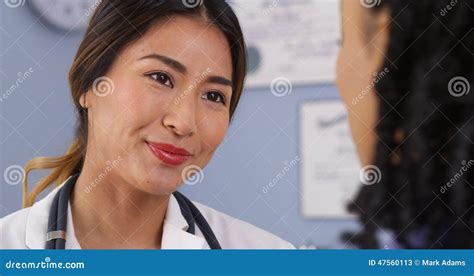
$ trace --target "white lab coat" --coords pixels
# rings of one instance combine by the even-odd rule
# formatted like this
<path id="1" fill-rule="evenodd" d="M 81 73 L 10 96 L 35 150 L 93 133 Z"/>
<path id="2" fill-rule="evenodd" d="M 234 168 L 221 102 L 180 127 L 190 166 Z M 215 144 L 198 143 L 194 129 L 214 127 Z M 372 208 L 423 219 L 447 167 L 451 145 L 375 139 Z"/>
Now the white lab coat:
<path id="1" fill-rule="evenodd" d="M 20 210 L 0 219 L 0 249 L 45 249 L 45 244 L 48 218 L 50 209 L 54 196 L 61 187 L 57 187 L 43 199 L 37 202 L 31 207 Z M 276 236 L 246 222 L 231 217 L 202 204 L 193 202 L 207 220 L 223 249 L 294 249 L 292 245 Z M 197 226 L 195 235 L 186 232 L 187 223 L 181 213 L 177 200 L 172 194 L 170 198 L 163 228 L 162 249 L 209 249 L 208 244 Z M 80 245 L 75 236 L 70 204 L 68 208 L 66 243 L 66 249 L 81 249 Z"/>

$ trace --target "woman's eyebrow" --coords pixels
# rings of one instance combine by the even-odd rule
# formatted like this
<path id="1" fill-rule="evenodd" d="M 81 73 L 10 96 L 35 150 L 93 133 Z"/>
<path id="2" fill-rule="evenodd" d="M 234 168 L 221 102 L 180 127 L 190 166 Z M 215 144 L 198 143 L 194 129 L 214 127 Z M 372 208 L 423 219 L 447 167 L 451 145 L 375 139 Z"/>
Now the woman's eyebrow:
<path id="1" fill-rule="evenodd" d="M 228 79 L 224 77 L 218 76 L 209 76 L 207 79 L 208 82 L 210 83 L 214 83 L 232 87 L 233 83 Z"/>
<path id="2" fill-rule="evenodd" d="M 149 54 L 138 59 L 138 60 L 149 59 L 155 59 L 160 61 L 171 67 L 177 71 L 182 74 L 186 74 L 187 70 L 185 66 L 180 62 L 176 60 L 169 57 L 157 54 Z M 225 85 L 228 86 L 232 86 L 232 81 L 226 78 L 219 76 L 210 76 L 207 80 L 208 82 Z"/>
<path id="3" fill-rule="evenodd" d="M 147 59 L 155 59 L 160 61 L 171 67 L 177 71 L 182 74 L 185 74 L 187 71 L 187 69 L 183 64 L 176 60 L 172 59 L 172 58 L 157 54 L 151 54 L 142 57 L 138 59 L 140 60 Z"/>
<path id="4" fill-rule="evenodd" d="M 155 59 L 160 61 L 173 68 L 177 71 L 182 74 L 184 74 L 187 72 L 187 68 L 181 63 L 180 62 L 169 57 L 157 54 L 150 54 L 139 58 L 139 60 L 148 59 Z M 228 79 L 224 77 L 218 76 L 209 76 L 207 79 L 208 82 L 213 83 L 219 84 L 232 87 L 233 83 Z"/>

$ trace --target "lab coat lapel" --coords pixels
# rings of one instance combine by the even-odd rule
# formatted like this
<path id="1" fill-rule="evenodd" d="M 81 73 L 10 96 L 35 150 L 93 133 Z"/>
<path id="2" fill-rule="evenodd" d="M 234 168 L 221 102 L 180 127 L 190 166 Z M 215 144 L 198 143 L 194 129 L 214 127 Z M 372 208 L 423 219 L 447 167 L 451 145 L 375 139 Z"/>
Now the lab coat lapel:
<path id="1" fill-rule="evenodd" d="M 35 203 L 31 208 L 28 214 L 26 223 L 25 236 L 25 244 L 27 248 L 34 249 L 45 249 L 46 239 L 47 225 L 49 217 L 49 213 L 54 197 L 58 191 L 61 185 L 60 185 L 51 192 L 42 200 Z"/>
<path id="2" fill-rule="evenodd" d="M 169 223 L 164 225 L 162 240 L 162 244 L 161 249 L 201 249 L 205 248 L 206 242 L 204 238 L 191 234 Z"/>
<path id="3" fill-rule="evenodd" d="M 179 205 L 177 201 L 173 195 L 171 195 L 169 200 L 168 207 L 164 223 L 161 249 L 201 249 L 206 248 L 207 243 L 203 237 L 192 234 L 186 232 L 188 225 L 181 212 Z"/>

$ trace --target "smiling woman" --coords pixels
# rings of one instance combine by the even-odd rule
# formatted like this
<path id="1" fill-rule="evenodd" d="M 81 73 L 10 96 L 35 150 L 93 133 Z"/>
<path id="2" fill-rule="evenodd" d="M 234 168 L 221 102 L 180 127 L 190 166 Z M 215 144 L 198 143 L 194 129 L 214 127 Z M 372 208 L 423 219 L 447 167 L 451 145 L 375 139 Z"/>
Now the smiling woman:
<path id="1" fill-rule="evenodd" d="M 209 161 L 224 137 L 241 95 L 246 72 L 246 50 L 239 22 L 228 4 L 221 0 L 205 0 L 196 5 L 183 1 L 133 1 L 103 0 L 95 11 L 70 71 L 69 79 L 73 98 L 78 115 L 76 139 L 63 157 L 39 157 L 31 160 L 25 167 L 26 175 L 36 169 L 52 169 L 52 173 L 40 181 L 28 196 L 28 177 L 24 181 L 24 209 L 0 220 L 5 235 L 0 248 L 111 248 L 290 248 L 290 244 L 269 233 L 198 203 L 194 203 L 175 191 L 185 180 L 188 168 L 201 170 Z M 46 197 L 32 206 L 38 194 L 51 185 L 63 183 Z"/>

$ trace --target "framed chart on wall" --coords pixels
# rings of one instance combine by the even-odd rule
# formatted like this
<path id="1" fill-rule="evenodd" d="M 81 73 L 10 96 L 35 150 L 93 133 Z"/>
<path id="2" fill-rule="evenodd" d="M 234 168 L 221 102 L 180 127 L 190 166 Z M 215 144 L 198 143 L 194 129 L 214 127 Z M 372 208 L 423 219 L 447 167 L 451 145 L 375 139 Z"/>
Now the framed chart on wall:
<path id="1" fill-rule="evenodd" d="M 254 0 L 250 1 L 244 0 L 235 0 L 230 3 L 240 20 L 248 47 L 249 57 L 249 73 L 246 86 L 253 87 L 268 86 L 273 79 L 283 77 L 289 79 L 293 85 L 301 85 L 321 83 L 332 83 L 335 79 L 335 64 L 340 41 L 340 1 L 334 0 Z"/>
<path id="2" fill-rule="evenodd" d="M 301 165 L 300 169 L 301 211 L 305 218 L 349 218 L 353 216 L 346 211 L 347 205 L 355 195 L 360 185 L 359 177 L 360 165 L 356 153 L 355 147 L 350 134 L 347 119 L 347 113 L 343 103 L 338 100 L 324 100 L 307 102 L 300 106 L 300 145 Z"/>

